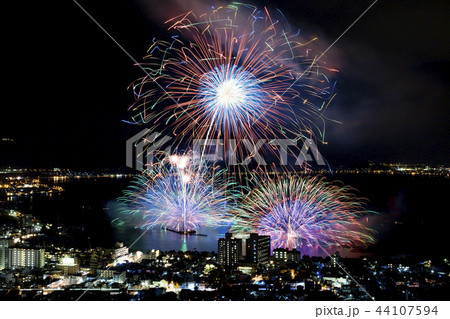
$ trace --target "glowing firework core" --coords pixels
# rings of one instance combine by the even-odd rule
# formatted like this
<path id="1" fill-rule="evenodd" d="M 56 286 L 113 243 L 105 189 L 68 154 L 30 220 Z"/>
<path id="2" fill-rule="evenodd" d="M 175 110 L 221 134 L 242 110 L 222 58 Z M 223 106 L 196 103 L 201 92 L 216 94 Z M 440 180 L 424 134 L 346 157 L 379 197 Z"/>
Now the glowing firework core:
<path id="1" fill-rule="evenodd" d="M 220 84 L 217 90 L 217 98 L 219 103 L 222 107 L 226 107 L 239 105 L 243 103 L 244 92 L 235 79 L 230 79 Z"/>
<path id="2" fill-rule="evenodd" d="M 264 95 L 256 78 L 249 72 L 235 65 L 221 65 L 208 72 L 203 76 L 199 90 L 199 96 L 202 98 L 200 104 L 216 119 L 226 119 L 235 123 L 241 121 L 243 117 L 247 118 L 254 114 L 255 110 L 262 107 L 264 102 Z"/>

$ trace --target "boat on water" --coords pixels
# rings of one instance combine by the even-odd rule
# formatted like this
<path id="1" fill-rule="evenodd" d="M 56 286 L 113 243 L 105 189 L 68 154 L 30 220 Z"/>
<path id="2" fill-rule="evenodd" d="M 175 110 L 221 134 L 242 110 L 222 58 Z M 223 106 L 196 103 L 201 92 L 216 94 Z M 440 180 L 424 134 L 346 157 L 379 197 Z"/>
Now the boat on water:
<path id="1" fill-rule="evenodd" d="M 206 237 L 208 235 L 204 234 L 200 234 L 195 230 L 179 230 L 171 229 L 166 227 L 165 230 L 180 234 L 187 235 L 202 236 Z"/>

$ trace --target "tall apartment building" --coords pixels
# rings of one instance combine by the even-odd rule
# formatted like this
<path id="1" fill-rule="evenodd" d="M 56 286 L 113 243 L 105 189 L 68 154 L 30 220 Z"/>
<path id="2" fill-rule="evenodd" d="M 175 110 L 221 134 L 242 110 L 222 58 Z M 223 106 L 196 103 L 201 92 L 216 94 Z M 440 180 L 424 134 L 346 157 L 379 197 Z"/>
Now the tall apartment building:
<path id="1" fill-rule="evenodd" d="M 16 247 L 8 248 L 8 268 L 43 268 L 45 264 L 45 256 L 44 258 L 45 250 L 43 249 L 37 249 Z"/>
<path id="2" fill-rule="evenodd" d="M 232 233 L 226 233 L 224 238 L 220 238 L 218 241 L 218 260 L 219 264 L 230 267 L 231 266 L 235 266 L 239 261 L 242 257 L 242 239 L 233 238 Z"/>
<path id="3" fill-rule="evenodd" d="M 13 239 L 7 238 L 0 238 L 0 270 L 7 268 L 8 268 L 8 249 L 13 243 Z"/>
<path id="4" fill-rule="evenodd" d="M 259 264 L 265 264 L 269 263 L 270 259 L 270 236 L 261 236 L 255 233 L 251 233 L 249 238 L 246 241 L 246 258 L 247 262 Z"/>

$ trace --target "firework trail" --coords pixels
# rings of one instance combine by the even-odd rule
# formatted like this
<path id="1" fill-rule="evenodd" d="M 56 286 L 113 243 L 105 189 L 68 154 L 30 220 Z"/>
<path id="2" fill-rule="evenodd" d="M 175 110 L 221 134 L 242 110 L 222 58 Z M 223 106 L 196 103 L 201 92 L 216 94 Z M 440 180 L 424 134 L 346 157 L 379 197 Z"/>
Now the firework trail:
<path id="1" fill-rule="evenodd" d="M 156 227 L 167 228 L 181 232 L 194 230 L 200 227 L 215 227 L 223 225 L 230 225 L 233 216 L 228 212 L 240 193 L 229 189 L 235 185 L 232 181 L 223 181 L 223 172 L 219 169 L 210 166 L 206 163 L 201 161 L 193 152 L 182 155 L 167 155 L 158 161 L 149 166 L 145 172 L 134 180 L 119 200 L 122 204 L 124 216 L 114 222 L 119 224 L 128 218 L 141 220 L 140 227 L 146 229 Z"/>
<path id="2" fill-rule="evenodd" d="M 246 149 L 239 140 L 279 139 L 288 137 L 292 139 L 315 138 L 323 139 L 323 130 L 316 122 L 323 123 L 322 113 L 333 97 L 334 84 L 326 75 L 337 71 L 327 67 L 325 62 L 316 60 L 320 53 L 312 47 L 314 40 L 301 40 L 300 31 L 291 32 L 282 14 L 270 15 L 267 9 L 261 10 L 249 5 L 235 3 L 218 8 L 212 8 L 210 12 L 198 14 L 192 11 L 166 21 L 169 31 L 173 34 L 169 41 L 154 40 L 142 65 L 148 75 L 135 81 L 131 86 L 136 101 L 130 108 L 135 123 L 146 124 L 156 131 L 170 133 L 177 137 L 178 143 L 189 142 L 193 139 L 223 139 L 225 149 L 229 146 L 229 139 L 237 140 L 236 150 L 243 156 Z"/>
<path id="3" fill-rule="evenodd" d="M 367 245 L 373 241 L 373 231 L 367 228 L 360 223 L 361 216 L 369 214 L 363 207 L 364 201 L 356 197 L 350 187 L 337 185 L 333 183 L 326 182 L 324 178 L 316 177 L 302 177 L 296 174 L 290 173 L 283 175 L 269 175 L 268 173 L 260 175 L 253 173 L 252 177 L 255 187 L 243 200 L 242 206 L 237 209 L 235 213 L 237 220 L 231 231 L 240 234 L 246 234 L 250 232 L 271 236 L 272 249 L 281 247 L 292 249 L 304 246 L 319 246 L 327 247 L 332 245 L 347 246 Z"/>

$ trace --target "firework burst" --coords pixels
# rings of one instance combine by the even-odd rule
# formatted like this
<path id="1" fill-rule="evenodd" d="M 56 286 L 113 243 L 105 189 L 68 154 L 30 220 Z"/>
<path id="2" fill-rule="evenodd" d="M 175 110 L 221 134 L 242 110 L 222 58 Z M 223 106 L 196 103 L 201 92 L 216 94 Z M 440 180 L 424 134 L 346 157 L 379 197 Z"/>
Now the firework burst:
<path id="1" fill-rule="evenodd" d="M 156 227 L 167 228 L 181 232 L 194 230 L 200 227 L 215 227 L 229 224 L 232 216 L 229 212 L 234 199 L 240 194 L 232 190 L 228 190 L 235 185 L 230 181 L 224 182 L 222 170 L 209 166 L 192 153 L 187 155 L 174 155 L 166 156 L 161 160 L 151 165 L 142 175 L 138 176 L 118 200 L 123 203 L 123 211 L 126 215 L 131 215 L 141 220 L 140 227 L 145 229 Z"/>
<path id="2" fill-rule="evenodd" d="M 136 101 L 130 108 L 134 114 L 133 119 L 136 123 L 145 123 L 155 130 L 162 132 L 170 129 L 179 142 L 195 139 L 223 139 L 226 148 L 228 139 L 256 141 L 260 139 L 298 138 L 311 137 L 319 130 L 321 140 L 323 131 L 314 124 L 317 119 L 323 120 L 322 113 L 334 95 L 334 83 L 325 75 L 336 71 L 317 59 L 320 54 L 312 46 L 313 39 L 309 41 L 303 40 L 298 32 L 291 32 L 282 14 L 277 12 L 278 19 L 266 10 L 258 10 L 250 5 L 233 4 L 213 9 L 209 12 L 198 14 L 192 11 L 167 21 L 169 31 L 174 33 L 170 41 L 154 40 L 145 58 L 147 62 L 140 64 L 148 74 L 133 83 L 132 87 Z"/>
<path id="3" fill-rule="evenodd" d="M 272 248 L 300 248 L 304 246 L 329 246 L 333 245 L 350 246 L 364 245 L 373 242 L 373 231 L 364 226 L 360 221 L 362 216 L 369 213 L 363 208 L 364 201 L 356 197 L 352 189 L 348 187 L 326 182 L 324 178 L 314 177 L 303 177 L 293 174 L 269 176 L 269 174 L 259 175 L 253 174 L 254 189 L 244 198 L 242 205 L 236 212 L 238 222 L 233 227 L 232 232 L 243 234 L 250 232 L 271 236 Z"/>

